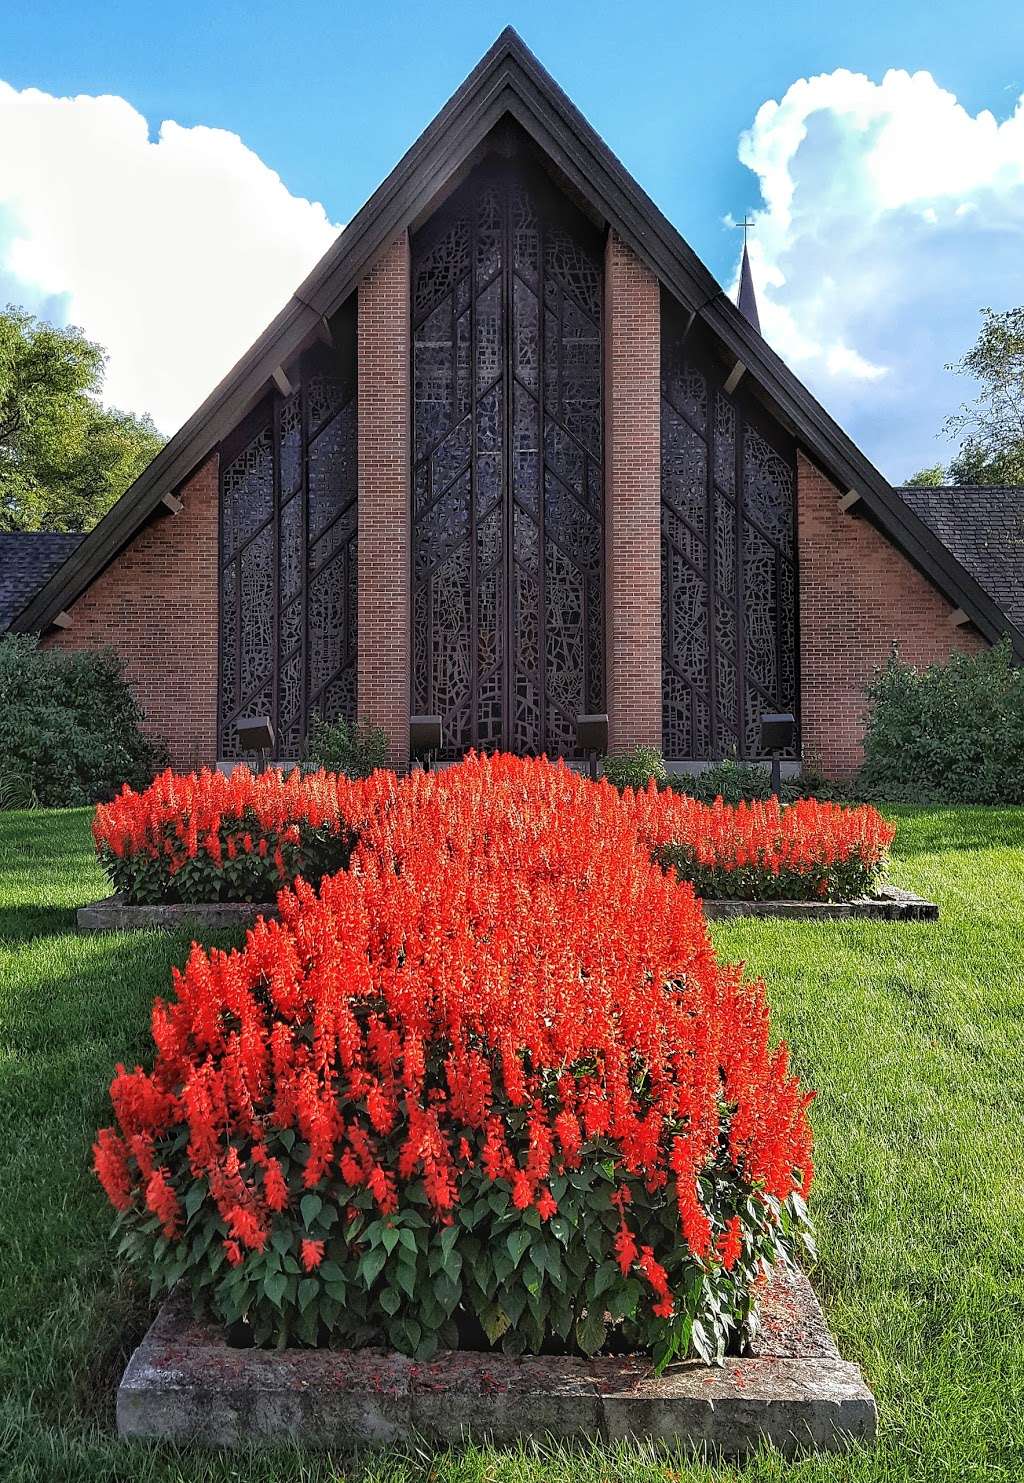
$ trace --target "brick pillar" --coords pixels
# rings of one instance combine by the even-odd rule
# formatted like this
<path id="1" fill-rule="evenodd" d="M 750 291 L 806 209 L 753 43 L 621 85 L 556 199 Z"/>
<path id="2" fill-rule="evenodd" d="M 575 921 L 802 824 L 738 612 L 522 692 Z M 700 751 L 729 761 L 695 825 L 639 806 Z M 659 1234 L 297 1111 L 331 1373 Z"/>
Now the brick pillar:
<path id="1" fill-rule="evenodd" d="M 358 296 L 358 715 L 381 727 L 388 733 L 391 764 L 402 770 L 408 763 L 410 692 L 410 330 L 409 307 L 410 265 L 408 235 L 403 231 L 359 286 Z"/>
<path id="2" fill-rule="evenodd" d="M 863 761 L 865 686 L 897 641 L 902 658 L 920 668 L 947 660 L 954 651 L 977 653 L 988 645 L 974 627 L 953 624 L 954 607 L 866 517 L 839 510 L 840 490 L 801 453 L 797 455 L 797 510 L 800 616 L 801 726 L 804 762 L 819 767 L 827 777 L 840 779 L 854 776 Z"/>
<path id="3" fill-rule="evenodd" d="M 70 608 L 71 627 L 49 632 L 42 646 L 83 651 L 112 645 L 126 662 L 126 677 L 146 716 L 145 730 L 167 741 L 172 765 L 181 772 L 216 763 L 219 595 L 218 584 L 218 456 L 214 452 L 176 492 L 183 504 L 177 515 L 158 510 L 105 570 L 91 584 Z"/>
<path id="4" fill-rule="evenodd" d="M 662 733 L 660 548 L 660 291 L 658 279 L 611 230 L 605 261 L 606 590 L 608 704 L 611 752 L 621 751 L 640 744 L 660 747 Z"/>

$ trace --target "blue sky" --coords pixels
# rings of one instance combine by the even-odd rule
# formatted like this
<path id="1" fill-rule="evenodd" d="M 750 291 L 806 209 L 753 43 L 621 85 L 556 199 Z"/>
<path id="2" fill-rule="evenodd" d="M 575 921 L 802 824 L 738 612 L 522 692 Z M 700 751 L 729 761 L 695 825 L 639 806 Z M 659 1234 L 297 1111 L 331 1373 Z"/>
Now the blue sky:
<path id="1" fill-rule="evenodd" d="M 146 345 L 172 341 L 191 300 L 202 317 L 186 328 L 193 347 L 234 291 L 249 302 L 235 304 L 218 337 L 233 359 L 450 94 L 504 25 L 510 21 L 720 279 L 732 280 L 739 236 L 722 223 L 727 213 L 760 212 L 755 265 L 768 307 L 765 333 L 893 478 L 943 454 L 933 435 L 961 392 L 941 366 L 967 348 L 982 304 L 1008 307 L 1024 245 L 1024 115 L 1014 116 L 1024 85 L 1024 6 L 1007 0 L 961 3 L 756 4 L 490 3 L 357 5 L 335 3 L 109 4 L 45 1 L 0 13 L 0 80 L 7 84 L 8 134 L 0 133 L 0 291 L 53 315 L 69 314 L 111 347 L 111 391 L 122 404 L 150 405 L 165 428 L 185 415 L 210 387 L 181 381 L 226 370 L 214 354 L 193 374 L 181 359 L 177 399 L 145 369 Z M 91 163 L 65 164 L 81 132 L 79 115 L 42 106 L 29 88 L 57 98 L 110 95 Z M 188 210 L 194 186 L 207 207 L 212 250 L 197 251 L 195 211 L 188 234 L 174 221 Z M 785 106 L 749 138 L 742 164 L 740 138 L 771 99 Z M 33 146 L 19 168 L 9 154 L 28 137 Z M 885 84 L 887 72 L 928 77 Z M 136 260 L 154 270 L 128 283 Z M 164 120 L 178 127 L 169 142 L 158 132 Z M 988 149 L 999 168 L 976 165 Z M 260 214 L 274 243 L 261 244 Z"/>

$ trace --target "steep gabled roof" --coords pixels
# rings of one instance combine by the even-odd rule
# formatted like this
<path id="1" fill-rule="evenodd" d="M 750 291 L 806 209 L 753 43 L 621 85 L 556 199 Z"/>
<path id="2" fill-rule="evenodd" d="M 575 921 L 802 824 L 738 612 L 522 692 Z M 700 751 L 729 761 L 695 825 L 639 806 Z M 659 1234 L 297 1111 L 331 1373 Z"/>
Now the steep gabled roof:
<path id="1" fill-rule="evenodd" d="M 8 627 L 13 619 L 82 542 L 83 535 L 55 532 L 0 532 L 0 634 Z"/>
<path id="2" fill-rule="evenodd" d="M 503 117 L 512 116 L 544 153 L 573 190 L 644 259 L 679 302 L 714 333 L 725 359 L 742 365 L 784 423 L 841 489 L 859 494 L 858 511 L 867 514 L 991 640 L 1007 629 L 1007 620 L 987 591 L 956 561 L 931 529 L 899 496 L 735 307 L 716 280 L 511 28 L 507 28 L 254 344 L 119 501 L 17 617 L 15 629 L 41 629 L 74 600 L 151 515 L 165 495 L 180 485 L 264 392 L 272 376 L 316 336 L 400 230 L 417 221 Z M 1014 645 L 1024 659 L 1024 632 L 1011 628 Z"/>
<path id="3" fill-rule="evenodd" d="M 1015 626 L 1024 630 L 1024 486 L 910 486 L 898 492 L 994 600 Z"/>

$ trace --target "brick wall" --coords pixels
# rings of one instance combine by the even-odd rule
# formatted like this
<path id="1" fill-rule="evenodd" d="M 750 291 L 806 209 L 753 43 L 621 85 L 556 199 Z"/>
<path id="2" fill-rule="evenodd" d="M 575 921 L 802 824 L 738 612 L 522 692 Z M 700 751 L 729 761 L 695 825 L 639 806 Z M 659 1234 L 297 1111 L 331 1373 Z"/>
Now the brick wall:
<path id="1" fill-rule="evenodd" d="M 146 730 L 167 739 L 174 768 L 187 769 L 216 761 L 216 706 L 218 631 L 218 459 L 214 453 L 176 493 L 184 504 L 179 514 L 157 513 L 70 608 L 71 627 L 53 631 L 43 641 L 43 646 L 77 650 L 112 646 L 124 657 L 129 684 L 146 714 Z"/>
<path id="2" fill-rule="evenodd" d="M 904 659 L 920 667 L 947 659 L 953 651 L 979 652 L 987 643 L 973 627 L 955 627 L 950 620 L 954 609 L 899 551 L 864 518 L 838 511 L 840 491 L 800 453 L 797 485 L 802 735 L 805 761 L 818 764 L 829 777 L 842 778 L 854 774 L 862 760 L 864 687 L 876 667 L 884 662 L 895 640 Z"/>
<path id="3" fill-rule="evenodd" d="M 621 751 L 638 744 L 661 746 L 660 459 L 660 290 L 657 278 L 611 230 L 606 247 L 605 282 L 606 555 L 608 703 L 611 751 Z"/>
<path id="4" fill-rule="evenodd" d="M 403 231 L 358 288 L 358 713 L 388 732 L 392 765 L 402 768 L 407 764 L 410 703 L 410 320 L 409 310 L 410 268 L 408 235 Z"/>

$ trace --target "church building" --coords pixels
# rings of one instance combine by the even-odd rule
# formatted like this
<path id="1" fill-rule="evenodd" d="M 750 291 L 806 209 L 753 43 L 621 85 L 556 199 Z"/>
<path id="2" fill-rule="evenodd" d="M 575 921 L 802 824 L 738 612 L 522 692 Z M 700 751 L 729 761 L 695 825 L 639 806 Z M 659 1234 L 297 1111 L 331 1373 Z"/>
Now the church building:
<path id="1" fill-rule="evenodd" d="M 116 647 L 153 730 L 167 737 L 179 769 L 239 757 L 238 722 L 268 716 L 280 760 L 300 758 L 310 716 L 364 718 L 386 729 L 394 764 L 408 763 L 410 715 L 440 715 L 446 757 L 474 748 L 574 756 L 579 715 L 608 713 L 611 751 L 652 744 L 675 766 L 761 756 L 761 714 L 792 711 L 799 727 L 792 755 L 840 778 L 859 766 L 865 683 L 893 646 L 921 666 L 1008 636 L 1024 658 L 1024 617 L 930 515 L 926 490 L 909 499 L 891 487 L 761 337 L 747 261 L 736 306 L 512 30 L 504 33 L 242 359 L 97 526 L 85 538 L 5 537 L 0 548 L 12 630 L 39 633 L 46 647 Z"/>

